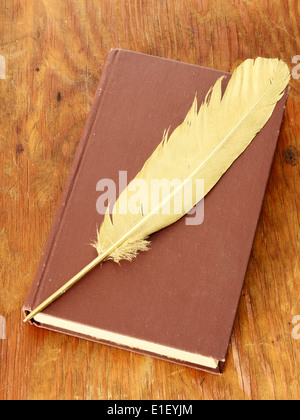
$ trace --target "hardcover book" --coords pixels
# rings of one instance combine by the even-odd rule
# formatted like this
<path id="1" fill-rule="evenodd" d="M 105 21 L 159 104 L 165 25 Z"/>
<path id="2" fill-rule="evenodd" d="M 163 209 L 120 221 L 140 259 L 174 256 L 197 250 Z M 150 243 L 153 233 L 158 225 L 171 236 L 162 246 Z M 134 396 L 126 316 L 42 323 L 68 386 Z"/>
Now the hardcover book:
<path id="1" fill-rule="evenodd" d="M 118 264 L 108 261 L 93 270 L 67 292 L 35 317 L 31 322 L 36 326 L 68 334 L 218 374 L 222 373 L 246 272 L 284 112 L 288 92 L 277 104 L 270 119 L 248 147 L 193 212 L 172 225 L 151 236 L 151 250 L 141 253 L 132 262 L 122 261 Z M 161 141 L 165 130 L 173 131 L 184 119 L 196 96 L 200 105 L 219 77 L 224 76 L 224 89 L 232 74 L 143 54 L 122 50 L 112 50 L 108 56 L 90 113 L 49 235 L 30 291 L 24 306 L 25 316 L 69 280 L 96 257 L 95 250 L 91 245 L 104 218 L 103 206 L 108 204 L 108 188 L 115 193 L 115 199 L 140 170 L 147 159 Z"/>

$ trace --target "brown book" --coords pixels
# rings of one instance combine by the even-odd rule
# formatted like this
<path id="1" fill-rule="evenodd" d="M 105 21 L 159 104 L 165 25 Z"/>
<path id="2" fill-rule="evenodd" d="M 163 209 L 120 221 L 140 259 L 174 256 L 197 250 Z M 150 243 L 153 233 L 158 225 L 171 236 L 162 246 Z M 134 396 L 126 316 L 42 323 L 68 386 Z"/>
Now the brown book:
<path id="1" fill-rule="evenodd" d="M 120 265 L 109 261 L 93 270 L 61 297 L 33 319 L 34 325 L 88 339 L 215 373 L 222 373 L 259 216 L 279 133 L 286 101 L 287 93 L 277 105 L 272 117 L 246 150 L 234 163 L 204 200 L 204 221 L 197 225 L 190 214 L 151 237 L 151 249 L 138 255 L 132 262 L 122 261 Z M 202 102 L 211 86 L 223 75 L 229 80 L 231 74 L 124 50 L 112 50 L 109 54 L 88 120 L 50 233 L 31 289 L 24 307 L 26 315 L 76 274 L 96 257 L 95 250 L 90 244 L 96 237 L 96 229 L 104 219 L 96 205 L 101 195 L 98 182 L 104 179 L 112 179 L 119 188 L 119 171 L 127 171 L 128 182 L 134 178 L 161 140 L 165 129 L 172 130 L 182 123 L 197 93 L 198 103 Z"/>

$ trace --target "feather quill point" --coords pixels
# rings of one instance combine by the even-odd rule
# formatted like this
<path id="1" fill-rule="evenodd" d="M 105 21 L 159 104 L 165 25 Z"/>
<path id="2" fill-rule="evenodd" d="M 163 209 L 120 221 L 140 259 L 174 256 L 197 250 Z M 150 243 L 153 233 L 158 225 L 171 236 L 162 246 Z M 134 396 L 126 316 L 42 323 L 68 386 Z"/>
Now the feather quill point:
<path id="1" fill-rule="evenodd" d="M 182 124 L 170 135 L 165 130 L 162 141 L 136 177 L 121 194 L 113 208 L 112 218 L 108 209 L 97 235 L 97 239 L 93 245 L 99 256 L 29 314 L 24 320 L 25 322 L 31 319 L 68 290 L 97 265 L 110 258 L 117 263 L 123 259 L 131 261 L 141 251 L 145 251 L 150 247 L 148 237 L 153 233 L 171 225 L 191 210 L 213 187 L 234 162 L 244 151 L 270 118 L 277 103 L 282 97 L 290 79 L 290 74 L 287 64 L 277 59 L 268 59 L 259 58 L 246 60 L 234 72 L 222 97 L 222 85 L 223 77 L 219 79 L 207 95 L 199 110 L 196 99 Z M 151 183 L 153 179 L 158 180 L 179 180 L 178 184 L 166 194 L 161 187 L 159 198 L 154 204 L 151 194 Z M 132 212 L 128 204 L 136 199 L 137 186 L 142 183 L 149 187 L 144 194 L 140 195 L 137 204 L 138 211 Z M 184 188 L 189 184 L 191 188 L 189 206 L 182 200 Z M 195 185 L 199 179 L 204 179 L 204 192 L 200 196 Z M 179 198 L 182 202 L 182 211 L 174 211 Z M 172 211 L 163 211 L 167 207 Z"/>

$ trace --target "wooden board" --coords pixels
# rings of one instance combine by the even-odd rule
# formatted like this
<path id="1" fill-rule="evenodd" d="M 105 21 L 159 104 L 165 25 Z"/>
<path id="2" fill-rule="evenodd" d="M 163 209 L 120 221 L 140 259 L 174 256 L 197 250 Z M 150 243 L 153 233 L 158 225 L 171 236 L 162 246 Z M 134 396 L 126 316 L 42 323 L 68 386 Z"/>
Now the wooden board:
<path id="1" fill-rule="evenodd" d="M 0 0 L 0 53 L 6 61 L 5 79 L 0 79 L 0 373 L 0 399 L 300 399 L 300 328 L 296 316 L 300 315 L 300 217 L 300 70 L 291 61 L 300 51 L 300 3 L 296 0 L 178 0 L 174 1 L 146 0 L 21 0 Z M 294 69 L 286 113 L 242 295 L 224 376 L 217 377 L 184 367 L 35 328 L 23 324 L 21 309 L 30 286 L 95 92 L 108 51 L 115 46 L 227 71 L 231 71 L 246 58 L 260 56 L 282 58 Z"/>

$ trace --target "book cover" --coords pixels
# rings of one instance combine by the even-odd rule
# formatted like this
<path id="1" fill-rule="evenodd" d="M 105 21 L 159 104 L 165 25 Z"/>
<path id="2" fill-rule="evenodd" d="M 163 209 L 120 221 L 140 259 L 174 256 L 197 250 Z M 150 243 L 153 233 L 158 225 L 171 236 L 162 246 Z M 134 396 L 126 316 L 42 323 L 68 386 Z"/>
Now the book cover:
<path id="1" fill-rule="evenodd" d="M 204 200 L 204 217 L 202 221 L 203 202 L 198 214 L 188 215 L 169 227 L 151 236 L 151 249 L 131 262 L 122 261 L 119 265 L 109 261 L 97 267 L 65 294 L 33 319 L 34 325 L 92 340 L 215 373 L 222 373 L 258 220 L 280 130 L 287 93 L 274 109 L 272 117 L 246 150 L 234 163 Z M 104 203 L 105 185 L 115 189 L 115 198 L 135 176 L 161 140 L 165 129 L 172 130 L 182 123 L 196 95 L 200 104 L 209 90 L 220 76 L 226 76 L 227 83 L 231 74 L 124 50 L 112 50 L 107 59 L 86 126 L 75 157 L 65 189 L 24 308 L 26 315 L 94 259 L 96 251 L 90 244 L 96 239 L 96 231 L 103 219 L 102 208 Z"/>

